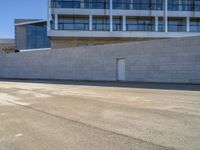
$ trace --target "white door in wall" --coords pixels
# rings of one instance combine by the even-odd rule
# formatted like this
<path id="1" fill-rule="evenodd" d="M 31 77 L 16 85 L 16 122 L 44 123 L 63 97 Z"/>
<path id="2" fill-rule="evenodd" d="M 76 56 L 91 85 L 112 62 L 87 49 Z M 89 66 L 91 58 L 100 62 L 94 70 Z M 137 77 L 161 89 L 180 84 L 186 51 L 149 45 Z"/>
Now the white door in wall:
<path id="1" fill-rule="evenodd" d="M 121 81 L 125 81 L 126 79 L 126 70 L 125 59 L 117 59 L 117 80 Z"/>

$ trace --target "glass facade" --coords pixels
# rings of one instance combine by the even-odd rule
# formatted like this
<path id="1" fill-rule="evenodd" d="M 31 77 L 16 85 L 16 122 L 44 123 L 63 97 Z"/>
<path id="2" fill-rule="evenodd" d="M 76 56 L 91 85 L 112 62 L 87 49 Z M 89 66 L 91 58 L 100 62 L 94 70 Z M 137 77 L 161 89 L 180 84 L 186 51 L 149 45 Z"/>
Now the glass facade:
<path id="1" fill-rule="evenodd" d="M 47 26 L 46 21 L 45 23 L 41 23 L 31 24 L 26 26 L 26 48 L 28 49 L 45 48 L 49 48 L 50 46 L 50 41 L 48 37 L 47 36 Z"/>
<path id="2" fill-rule="evenodd" d="M 160 32 L 164 32 L 164 18 L 159 17 L 158 22 L 158 31 Z"/>
<path id="3" fill-rule="evenodd" d="M 108 9 L 109 7 L 109 1 L 103 0 L 84 0 L 82 6 L 85 6 L 82 8 L 91 9 Z"/>
<path id="4" fill-rule="evenodd" d="M 71 16 L 61 15 L 63 16 L 59 16 L 58 23 L 58 29 L 61 30 L 89 30 L 89 17 L 85 16 Z"/>
<path id="5" fill-rule="evenodd" d="M 109 31 L 110 30 L 109 17 L 107 16 L 95 16 L 93 19 L 93 30 L 96 31 Z"/>
<path id="6" fill-rule="evenodd" d="M 198 0 L 168 0 L 168 9 L 171 11 L 200 11 L 200 1 Z"/>
<path id="7" fill-rule="evenodd" d="M 52 9 L 53 8 L 76 8 L 95 9 L 109 9 L 109 0 L 51 0 Z M 130 10 L 128 9 L 137 10 L 163 10 L 163 0 L 113 0 L 113 9 L 125 9 Z M 173 11 L 200 11 L 200 0 L 168 0 L 168 10 Z"/>
<path id="8" fill-rule="evenodd" d="M 76 16 L 64 15 L 60 15 L 58 19 L 58 30 L 89 30 L 89 16 Z M 97 17 L 93 17 L 93 30 L 100 31 L 108 31 L 110 30 L 110 26 L 109 21 L 110 23 L 109 16 L 95 16 Z M 113 17 L 113 30 L 116 31 L 122 31 L 122 17 Z M 55 28 L 55 20 L 53 15 L 51 23 L 51 29 L 54 30 Z"/>
<path id="9" fill-rule="evenodd" d="M 113 31 L 122 31 L 122 17 L 113 17 Z"/>
<path id="10" fill-rule="evenodd" d="M 171 32 L 186 32 L 186 27 L 187 29 L 186 24 L 186 19 L 184 18 L 168 18 L 168 31 Z M 159 23 L 158 30 L 161 32 L 165 31 L 164 30 L 164 22 L 163 18 L 159 18 Z"/>
<path id="11" fill-rule="evenodd" d="M 78 0 L 51 0 L 51 6 L 54 8 L 80 8 L 80 1 Z"/>
<path id="12" fill-rule="evenodd" d="M 200 11 L 200 1 L 198 0 L 168 0 L 168 9 L 172 11 Z"/>
<path id="13" fill-rule="evenodd" d="M 183 18 L 168 18 L 168 31 L 171 32 L 186 32 L 186 20 Z"/>
<path id="14" fill-rule="evenodd" d="M 93 9 L 104 9 L 103 11 L 95 10 L 91 10 L 83 11 L 85 16 L 81 16 L 82 14 L 72 16 L 58 14 L 58 30 L 82 30 L 105 31 L 120 31 L 124 30 L 129 31 L 141 31 L 172 32 L 200 32 L 200 26 L 199 22 L 200 18 L 199 14 L 200 8 L 200 0 L 168 0 L 168 11 L 183 11 L 185 12 L 169 12 L 166 17 L 168 18 L 168 29 L 165 28 L 165 14 L 167 14 L 163 10 L 165 6 L 165 0 L 112 0 L 113 4 L 113 8 L 112 14 L 108 11 L 109 5 L 110 0 L 51 0 L 51 4 L 53 8 L 70 8 Z M 55 27 L 55 18 L 53 13 L 51 21 L 51 29 L 54 30 L 57 25 Z M 126 11 L 124 15 L 122 10 L 156 10 L 160 12 L 144 11 Z M 112 15 L 112 22 L 112 26 L 110 26 L 110 15 Z M 185 11 L 192 11 L 194 12 L 187 12 Z M 76 15 L 78 10 L 75 11 Z M 119 9 L 121 11 L 115 11 Z M 135 15 L 138 14 L 138 16 Z"/>
<path id="15" fill-rule="evenodd" d="M 155 22 L 153 16 L 152 18 L 148 17 L 149 18 L 145 17 L 127 17 L 127 23 L 126 25 L 127 31 L 154 31 L 155 29 Z"/>
<path id="16" fill-rule="evenodd" d="M 190 31 L 193 32 L 200 32 L 200 18 L 191 18 L 190 21 Z"/>
<path id="17" fill-rule="evenodd" d="M 63 15 L 59 15 L 58 20 L 58 30 L 77 30 L 88 31 L 89 29 L 89 16 L 77 16 Z M 126 17 L 126 30 L 129 31 L 155 31 L 155 17 Z M 109 16 L 93 16 L 92 23 L 92 30 L 95 31 L 110 31 L 110 21 Z M 168 31 L 171 32 L 186 32 L 186 18 L 175 18 L 169 17 L 168 20 Z M 32 28 L 31 24 L 28 29 L 28 34 L 32 34 L 31 36 L 36 34 L 37 38 L 42 38 L 42 35 L 46 35 L 46 24 L 44 27 L 40 26 L 35 27 L 35 24 Z M 122 31 L 123 25 L 123 21 L 122 16 L 113 16 L 113 31 Z M 200 32 L 200 18 L 191 18 L 190 21 L 190 31 L 193 32 Z M 160 32 L 164 32 L 164 18 L 159 16 L 158 21 L 158 31 Z M 54 17 L 51 18 L 53 18 L 51 22 L 51 29 L 54 30 L 55 28 L 55 24 Z M 45 40 L 45 37 L 42 39 Z M 35 32 L 34 34 L 32 33 Z"/>
<path id="18" fill-rule="evenodd" d="M 133 0 L 133 3 L 130 4 L 131 8 L 135 10 L 163 10 L 163 0 Z"/>

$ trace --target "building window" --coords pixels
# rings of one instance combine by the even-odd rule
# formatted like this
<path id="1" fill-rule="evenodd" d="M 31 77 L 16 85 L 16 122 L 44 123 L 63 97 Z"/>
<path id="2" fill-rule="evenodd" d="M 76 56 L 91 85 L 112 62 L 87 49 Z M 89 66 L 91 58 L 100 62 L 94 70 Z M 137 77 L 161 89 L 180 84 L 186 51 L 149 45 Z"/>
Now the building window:
<path id="1" fill-rule="evenodd" d="M 85 6 L 85 8 L 98 9 L 108 9 L 109 7 L 109 1 L 107 0 L 84 0 Z"/>
<path id="2" fill-rule="evenodd" d="M 200 32 L 200 18 L 191 18 L 190 23 L 190 31 L 193 32 Z"/>
<path id="3" fill-rule="evenodd" d="M 168 18 L 168 31 L 171 32 L 185 32 L 186 30 L 186 19 L 184 18 Z"/>
<path id="4" fill-rule="evenodd" d="M 154 31 L 155 29 L 155 23 L 154 18 L 150 17 L 152 18 L 148 17 L 127 17 L 127 31 Z"/>
<path id="5" fill-rule="evenodd" d="M 200 11 L 200 1 L 198 0 L 168 0 L 168 10 L 173 11 Z"/>
<path id="6" fill-rule="evenodd" d="M 109 31 L 110 30 L 109 17 L 107 16 L 95 16 L 93 19 L 93 30 L 100 31 Z"/>
<path id="7" fill-rule="evenodd" d="M 51 3 L 52 7 L 55 8 L 80 8 L 81 4 L 82 3 L 78 0 L 52 0 Z"/>
<path id="8" fill-rule="evenodd" d="M 70 16 L 62 15 L 64 16 L 59 16 L 58 23 L 58 29 L 61 30 L 89 30 L 89 17 L 87 16 Z"/>
<path id="9" fill-rule="evenodd" d="M 155 6 L 157 11 L 158 10 L 163 10 L 163 0 L 154 0 Z"/>
<path id="10" fill-rule="evenodd" d="M 134 2 L 130 3 L 130 9 L 137 10 L 163 10 L 163 0 L 134 0 L 132 1 Z"/>
<path id="11" fill-rule="evenodd" d="M 200 1 L 198 0 L 196 0 L 195 3 L 195 11 L 200 11 Z"/>
<path id="12" fill-rule="evenodd" d="M 171 32 L 186 32 L 186 19 L 184 18 L 168 18 L 168 31 Z M 164 19 L 165 18 L 159 18 L 159 24 L 158 28 L 160 32 L 163 32 L 165 28 Z"/>
<path id="13" fill-rule="evenodd" d="M 164 6 L 163 0 L 113 0 L 113 9 L 124 9 L 129 10 L 127 9 L 140 10 L 163 10 L 163 4 Z M 53 8 L 77 8 L 96 9 L 109 9 L 109 0 L 51 0 L 51 4 Z M 200 0 L 168 0 L 168 10 L 173 11 L 200 11 Z"/>
<path id="14" fill-rule="evenodd" d="M 173 11 L 187 11 L 188 9 L 188 0 L 168 0 L 168 10 Z"/>
<path id="15" fill-rule="evenodd" d="M 27 49 L 44 48 L 49 48 L 50 46 L 50 41 L 48 37 L 47 36 L 47 26 L 45 22 L 45 24 L 43 23 L 38 23 L 36 24 L 31 24 L 26 26 L 27 30 L 26 35 L 26 40 L 27 38 L 26 44 L 27 46 L 26 47 Z"/>
<path id="16" fill-rule="evenodd" d="M 124 6 L 125 2 L 124 4 L 123 0 L 113 0 L 113 9 L 125 9 Z"/>
<path id="17" fill-rule="evenodd" d="M 151 10 L 151 8 L 152 4 L 150 0 L 134 0 L 133 3 L 133 9 L 138 10 Z"/>
<path id="18" fill-rule="evenodd" d="M 188 10 L 189 11 L 200 11 L 200 1 L 198 0 L 188 0 L 188 8 L 187 6 Z"/>
<path id="19" fill-rule="evenodd" d="M 164 30 L 164 18 L 162 17 L 163 18 L 159 17 L 158 24 L 158 30 L 159 32 L 163 32 Z"/>
<path id="20" fill-rule="evenodd" d="M 130 9 L 131 9 L 131 0 L 123 0 L 123 4 L 122 8 L 127 10 Z M 114 7 L 114 9 L 115 9 L 115 8 Z"/>
<path id="21" fill-rule="evenodd" d="M 122 17 L 113 17 L 113 31 L 122 31 Z"/>

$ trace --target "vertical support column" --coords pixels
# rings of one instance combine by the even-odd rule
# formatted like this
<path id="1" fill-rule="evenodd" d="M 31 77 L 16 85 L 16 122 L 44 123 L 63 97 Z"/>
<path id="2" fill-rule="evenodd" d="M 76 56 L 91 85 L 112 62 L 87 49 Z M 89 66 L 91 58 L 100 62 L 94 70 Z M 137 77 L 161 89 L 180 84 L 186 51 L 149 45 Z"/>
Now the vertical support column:
<path id="1" fill-rule="evenodd" d="M 155 31 L 158 32 L 159 19 L 158 16 L 155 16 Z"/>
<path id="2" fill-rule="evenodd" d="M 112 12 L 113 6 L 113 0 L 109 0 L 110 6 L 110 18 L 109 16 L 110 20 L 110 32 L 114 31 L 113 30 L 113 16 Z"/>
<path id="3" fill-rule="evenodd" d="M 126 16 L 123 16 L 123 25 L 122 30 L 125 31 L 126 31 Z"/>
<path id="4" fill-rule="evenodd" d="M 190 17 L 187 17 L 186 20 L 187 20 L 186 23 L 187 28 L 187 32 L 190 32 Z"/>
<path id="5" fill-rule="evenodd" d="M 48 12 L 47 11 L 48 15 L 47 26 L 47 32 L 51 30 L 51 26 L 50 22 L 52 18 L 51 17 L 51 0 L 48 0 L 48 6 L 47 4 L 48 8 L 47 10 Z"/>
<path id="6" fill-rule="evenodd" d="M 93 17 L 90 13 L 89 18 L 89 31 L 92 31 L 93 29 Z"/>
<path id="7" fill-rule="evenodd" d="M 164 24 L 165 28 L 165 32 L 168 32 L 168 0 L 163 0 L 165 1 L 164 8 L 164 23 L 165 25 Z"/>
<path id="8" fill-rule="evenodd" d="M 50 0 L 48 0 L 47 3 L 48 8 L 47 9 L 47 18 L 48 16 L 47 21 L 47 31 L 51 30 L 50 29 L 50 11 L 51 9 L 50 4 Z"/>
<path id="9" fill-rule="evenodd" d="M 58 14 L 55 14 L 55 30 L 58 30 Z"/>

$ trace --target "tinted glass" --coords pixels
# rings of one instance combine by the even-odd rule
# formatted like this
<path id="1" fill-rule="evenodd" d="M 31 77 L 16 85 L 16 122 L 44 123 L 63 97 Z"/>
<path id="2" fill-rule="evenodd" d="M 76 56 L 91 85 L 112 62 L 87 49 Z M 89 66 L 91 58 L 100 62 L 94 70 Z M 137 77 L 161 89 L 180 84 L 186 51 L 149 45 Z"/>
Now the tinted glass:
<path id="1" fill-rule="evenodd" d="M 50 46 L 50 41 L 48 37 L 47 36 L 47 27 L 46 23 L 38 23 L 40 24 L 35 24 L 27 25 L 27 34 L 26 32 L 27 40 L 27 49 L 44 48 L 49 48 Z"/>

